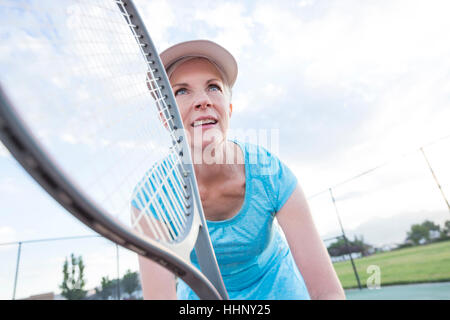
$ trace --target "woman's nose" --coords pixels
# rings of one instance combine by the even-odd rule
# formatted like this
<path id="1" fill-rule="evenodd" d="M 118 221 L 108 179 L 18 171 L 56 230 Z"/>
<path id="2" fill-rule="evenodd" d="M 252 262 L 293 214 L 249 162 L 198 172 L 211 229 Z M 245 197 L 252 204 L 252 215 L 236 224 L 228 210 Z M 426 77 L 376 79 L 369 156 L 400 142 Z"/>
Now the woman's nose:
<path id="1" fill-rule="evenodd" d="M 195 109 L 206 109 L 207 107 L 211 107 L 212 103 L 209 96 L 205 93 L 200 93 L 198 94 L 197 94 L 194 101 L 194 105 Z"/>

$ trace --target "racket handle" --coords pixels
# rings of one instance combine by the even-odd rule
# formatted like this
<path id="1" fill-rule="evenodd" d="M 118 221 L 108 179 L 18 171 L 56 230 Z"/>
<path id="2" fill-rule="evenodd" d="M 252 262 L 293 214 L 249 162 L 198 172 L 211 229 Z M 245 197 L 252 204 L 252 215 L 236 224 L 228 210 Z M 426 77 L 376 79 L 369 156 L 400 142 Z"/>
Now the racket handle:
<path id="1" fill-rule="evenodd" d="M 199 234 L 195 246 L 195 250 L 198 261 L 203 274 L 207 277 L 217 290 L 221 296 L 225 300 L 229 300 L 228 294 L 224 284 L 216 258 L 207 228 L 205 219 L 203 219 L 202 224 L 200 227 Z M 211 259 L 212 256 L 215 259 Z"/>

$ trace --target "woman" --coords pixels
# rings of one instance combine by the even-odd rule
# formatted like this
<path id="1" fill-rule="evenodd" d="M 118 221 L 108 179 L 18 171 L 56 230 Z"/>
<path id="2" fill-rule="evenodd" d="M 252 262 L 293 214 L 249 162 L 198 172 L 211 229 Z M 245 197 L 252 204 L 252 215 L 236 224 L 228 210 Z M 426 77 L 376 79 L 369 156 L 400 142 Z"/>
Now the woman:
<path id="1" fill-rule="evenodd" d="M 249 143 L 227 140 L 227 133 L 233 108 L 231 102 L 231 90 L 237 76 L 237 65 L 235 59 L 226 49 L 211 41 L 198 40 L 178 44 L 164 51 L 161 56 L 173 90 L 190 143 L 196 176 L 209 231 L 219 265 L 230 299 L 344 299 L 345 295 L 331 263 L 330 259 L 315 227 L 303 192 L 292 172 L 279 159 L 263 148 Z M 150 260 L 139 257 L 144 299 L 197 299 L 195 293 L 181 280 L 176 287 L 174 276 L 168 271 Z M 196 262 L 195 251 L 190 256 Z"/>

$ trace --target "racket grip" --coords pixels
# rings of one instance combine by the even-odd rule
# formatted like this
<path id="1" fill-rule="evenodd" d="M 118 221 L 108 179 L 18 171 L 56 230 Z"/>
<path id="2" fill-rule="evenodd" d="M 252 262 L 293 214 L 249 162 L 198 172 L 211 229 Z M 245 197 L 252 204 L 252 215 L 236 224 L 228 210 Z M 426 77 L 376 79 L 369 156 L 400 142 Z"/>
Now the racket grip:
<path id="1" fill-rule="evenodd" d="M 195 250 L 196 254 L 202 273 L 207 277 L 217 290 L 221 296 L 225 300 L 229 300 L 228 294 L 223 281 L 213 248 L 206 225 L 205 219 L 203 219 L 202 224 L 200 227 L 199 234 L 195 246 Z"/>

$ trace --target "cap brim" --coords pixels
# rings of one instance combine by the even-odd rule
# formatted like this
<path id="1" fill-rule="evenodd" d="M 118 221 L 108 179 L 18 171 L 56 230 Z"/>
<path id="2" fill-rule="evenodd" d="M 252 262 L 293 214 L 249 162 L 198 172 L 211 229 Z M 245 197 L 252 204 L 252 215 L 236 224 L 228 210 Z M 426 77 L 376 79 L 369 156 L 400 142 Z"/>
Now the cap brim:
<path id="1" fill-rule="evenodd" d="M 214 42 L 207 40 L 193 40 L 179 43 L 163 51 L 160 55 L 161 60 L 166 70 L 167 70 L 178 61 L 187 57 L 203 57 L 208 59 L 215 63 L 222 71 L 227 79 L 226 80 L 231 87 L 233 86 L 236 80 L 238 71 L 237 63 L 231 53 L 221 46 Z"/>

